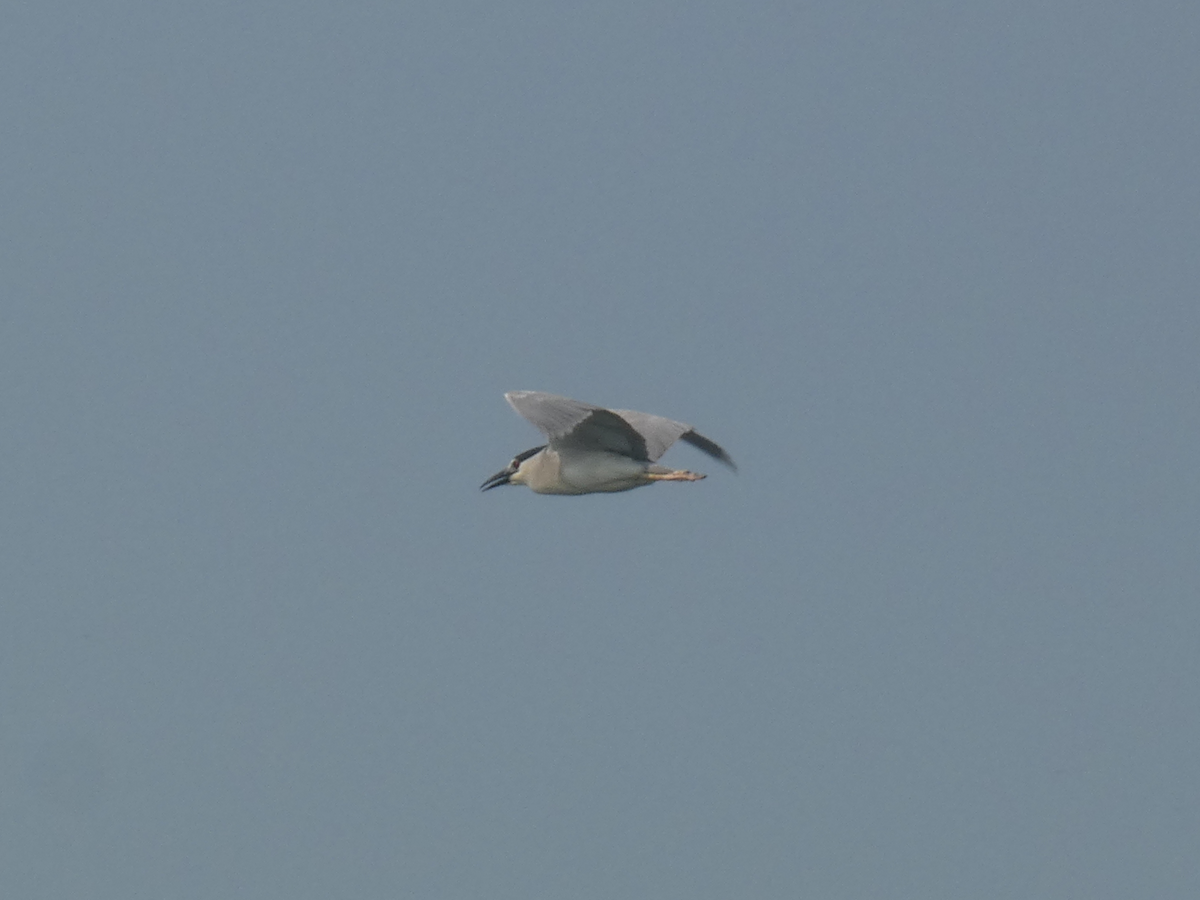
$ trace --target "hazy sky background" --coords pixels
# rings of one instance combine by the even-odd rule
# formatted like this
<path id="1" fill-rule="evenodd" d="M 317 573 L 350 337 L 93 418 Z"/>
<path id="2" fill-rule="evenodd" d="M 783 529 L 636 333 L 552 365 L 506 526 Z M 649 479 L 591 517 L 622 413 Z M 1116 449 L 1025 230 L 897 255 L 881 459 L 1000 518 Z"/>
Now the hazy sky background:
<path id="1" fill-rule="evenodd" d="M 1181 898 L 1200 896 L 1200 12 L 1196 3 L 707 2 L 87 2 L 10 4 L 0 46 L 0 896 L 40 898 L 823 898 Z M 711 473 L 708 481 L 575 499 L 477 487 L 539 436 L 502 401 L 510 389 L 540 389 L 684 420 L 725 446 L 741 466 L 736 476 L 682 445 L 665 460 Z"/>

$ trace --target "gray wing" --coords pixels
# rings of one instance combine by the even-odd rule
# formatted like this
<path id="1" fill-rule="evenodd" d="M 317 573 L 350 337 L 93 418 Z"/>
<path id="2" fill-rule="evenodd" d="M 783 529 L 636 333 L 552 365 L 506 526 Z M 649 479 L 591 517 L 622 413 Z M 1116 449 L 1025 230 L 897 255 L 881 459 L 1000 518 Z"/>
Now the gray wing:
<path id="1" fill-rule="evenodd" d="M 657 461 L 678 439 L 691 430 L 689 425 L 651 414 L 628 410 L 614 410 L 613 412 L 631 425 L 633 429 L 641 435 L 646 444 L 646 458 L 651 461 Z"/>
<path id="2" fill-rule="evenodd" d="M 611 451 L 638 460 L 655 462 L 680 438 L 736 471 L 736 466 L 727 453 L 716 443 L 694 431 L 689 425 L 652 414 L 628 410 L 609 410 L 590 404 L 557 395 L 534 391 L 513 391 L 504 395 L 513 408 L 546 436 L 552 448 Z"/>
<path id="3" fill-rule="evenodd" d="M 639 460 L 653 461 L 658 456 L 648 457 L 647 441 L 631 423 L 612 411 L 566 397 L 535 391 L 517 391 L 504 394 L 506 399 L 515 410 L 543 433 L 548 439 L 552 448 L 566 448 L 590 451 L 610 451 Z"/>
<path id="4" fill-rule="evenodd" d="M 736 465 L 725 450 L 716 443 L 694 431 L 689 425 L 650 414 L 626 410 L 614 410 L 617 414 L 630 423 L 645 439 L 649 461 L 655 461 L 677 441 L 681 439 L 736 471 Z"/>

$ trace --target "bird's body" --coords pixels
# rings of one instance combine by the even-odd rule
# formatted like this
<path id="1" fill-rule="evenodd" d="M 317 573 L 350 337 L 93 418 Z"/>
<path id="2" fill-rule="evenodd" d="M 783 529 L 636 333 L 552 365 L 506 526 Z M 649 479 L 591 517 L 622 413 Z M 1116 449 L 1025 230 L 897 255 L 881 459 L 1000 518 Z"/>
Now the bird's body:
<path id="1" fill-rule="evenodd" d="M 611 410 L 543 392 L 518 391 L 505 394 L 510 405 L 546 435 L 549 443 L 518 455 L 508 467 L 484 482 L 483 491 L 505 484 L 525 484 L 537 493 L 574 495 L 601 492 L 621 492 L 658 481 L 698 481 L 706 476 L 683 470 L 673 470 L 653 463 L 678 439 L 682 439 L 736 470 L 726 451 L 682 423 L 645 413 L 623 410 Z"/>
<path id="2" fill-rule="evenodd" d="M 596 492 L 620 492 L 648 483 L 646 466 L 631 458 L 607 451 L 583 452 L 567 449 L 556 451 L 546 448 L 530 459 L 521 475 L 521 481 L 539 493 L 566 494 L 580 494 Z"/>

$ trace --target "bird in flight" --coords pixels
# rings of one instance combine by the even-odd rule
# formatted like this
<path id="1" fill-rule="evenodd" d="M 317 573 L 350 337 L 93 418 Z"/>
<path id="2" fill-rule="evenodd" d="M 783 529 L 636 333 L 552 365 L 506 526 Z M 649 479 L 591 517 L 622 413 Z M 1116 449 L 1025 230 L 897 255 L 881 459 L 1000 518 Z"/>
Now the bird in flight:
<path id="1" fill-rule="evenodd" d="M 481 491 L 504 485 L 525 485 L 537 493 L 574 495 L 601 492 L 620 492 L 661 481 L 699 481 L 707 476 L 657 465 L 657 460 L 678 440 L 684 440 L 735 471 L 737 466 L 723 448 L 685 424 L 648 413 L 625 410 L 612 410 L 556 395 L 537 391 L 515 391 L 504 394 L 510 405 L 545 435 L 548 443 L 518 454 L 507 467 L 484 482 Z"/>

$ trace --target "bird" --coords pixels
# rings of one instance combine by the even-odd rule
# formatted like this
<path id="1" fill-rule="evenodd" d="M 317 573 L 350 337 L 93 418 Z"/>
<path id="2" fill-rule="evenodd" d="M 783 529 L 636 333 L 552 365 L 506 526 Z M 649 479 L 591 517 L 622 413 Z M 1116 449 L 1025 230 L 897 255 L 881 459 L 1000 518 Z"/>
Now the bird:
<path id="1" fill-rule="evenodd" d="M 736 465 L 725 450 L 684 423 L 642 412 L 608 409 L 558 395 L 536 391 L 515 391 L 504 394 L 509 405 L 543 433 L 549 442 L 518 454 L 507 467 L 486 480 L 480 488 L 483 492 L 502 485 L 525 485 L 538 494 L 577 495 L 626 491 L 660 481 L 694 482 L 707 476 L 685 470 L 676 470 L 654 464 L 679 438 L 736 471 Z"/>

